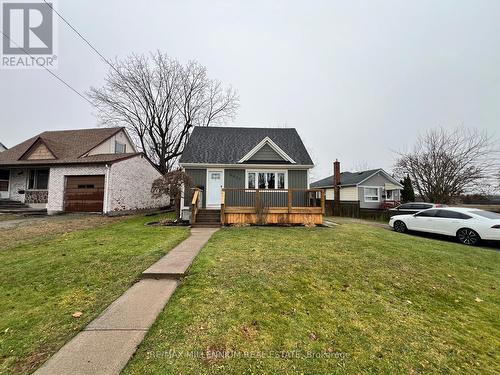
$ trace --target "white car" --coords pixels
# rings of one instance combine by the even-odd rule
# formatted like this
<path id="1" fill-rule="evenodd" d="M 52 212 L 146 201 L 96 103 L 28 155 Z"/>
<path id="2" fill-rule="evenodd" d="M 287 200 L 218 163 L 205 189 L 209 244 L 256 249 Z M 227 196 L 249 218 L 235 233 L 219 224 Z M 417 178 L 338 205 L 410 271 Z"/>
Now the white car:
<path id="1" fill-rule="evenodd" d="M 433 208 L 421 211 L 415 214 L 409 215 L 398 215 L 390 218 L 389 224 L 395 231 L 403 233 L 409 230 L 416 231 L 440 234 L 456 237 L 462 243 L 468 245 L 476 245 L 482 240 L 500 240 L 500 214 L 473 208 L 445 207 L 447 208 Z"/>

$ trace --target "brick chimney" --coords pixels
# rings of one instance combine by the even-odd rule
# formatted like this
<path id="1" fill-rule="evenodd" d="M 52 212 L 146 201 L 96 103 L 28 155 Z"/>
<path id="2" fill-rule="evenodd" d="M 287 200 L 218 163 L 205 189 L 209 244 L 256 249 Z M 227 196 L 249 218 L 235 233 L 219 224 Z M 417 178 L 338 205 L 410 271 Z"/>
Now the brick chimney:
<path id="1" fill-rule="evenodd" d="M 340 185 L 340 162 L 336 159 L 334 163 L 333 164 L 333 172 L 334 170 L 333 179 L 334 177 L 333 186 L 335 187 L 338 185 Z"/>
<path id="2" fill-rule="evenodd" d="M 334 163 L 333 164 L 334 174 L 333 172 L 334 199 L 334 215 L 339 215 L 340 199 L 340 162 L 336 159 Z"/>

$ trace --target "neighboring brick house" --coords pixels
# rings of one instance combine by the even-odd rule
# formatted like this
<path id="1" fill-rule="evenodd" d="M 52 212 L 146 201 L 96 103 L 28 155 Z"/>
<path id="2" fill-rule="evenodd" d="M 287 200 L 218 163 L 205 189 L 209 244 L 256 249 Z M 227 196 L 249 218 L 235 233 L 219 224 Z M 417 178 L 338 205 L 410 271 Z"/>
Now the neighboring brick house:
<path id="1" fill-rule="evenodd" d="M 0 154 L 0 198 L 20 201 L 32 207 L 46 208 L 49 214 L 61 212 L 97 212 L 110 213 L 116 211 L 123 211 L 154 208 L 168 205 L 169 201 L 168 197 L 156 199 L 151 196 L 151 187 L 154 180 L 162 175 L 141 153 L 137 152 L 125 129 L 121 128 L 103 128 L 44 132 L 5 151 Z"/>

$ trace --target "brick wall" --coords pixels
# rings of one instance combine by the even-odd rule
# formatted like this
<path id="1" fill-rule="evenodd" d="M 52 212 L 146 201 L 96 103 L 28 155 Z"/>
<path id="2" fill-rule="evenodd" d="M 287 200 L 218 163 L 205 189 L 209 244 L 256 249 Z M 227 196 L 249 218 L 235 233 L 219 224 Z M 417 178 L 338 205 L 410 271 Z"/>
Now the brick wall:
<path id="1" fill-rule="evenodd" d="M 11 169 L 10 174 L 10 199 L 20 201 L 24 203 L 25 201 L 25 194 L 19 194 L 19 190 L 26 190 L 27 175 L 27 171 L 23 169 L 19 168 L 20 169 Z"/>
<path id="2" fill-rule="evenodd" d="M 103 165 L 99 165 L 95 166 L 71 166 L 51 167 L 49 177 L 49 189 L 47 209 L 48 213 L 51 214 L 62 212 L 64 208 L 64 200 L 65 176 L 92 175 L 106 175 L 106 167 Z M 106 196 L 104 204 L 106 205 Z"/>
<path id="3" fill-rule="evenodd" d="M 162 175 L 142 156 L 132 157 L 112 165 L 109 177 L 108 207 L 109 211 L 133 210 L 142 209 L 155 208 L 169 205 L 170 201 L 168 197 L 163 197 L 159 199 L 154 199 L 151 194 L 151 189 L 153 181 Z"/>

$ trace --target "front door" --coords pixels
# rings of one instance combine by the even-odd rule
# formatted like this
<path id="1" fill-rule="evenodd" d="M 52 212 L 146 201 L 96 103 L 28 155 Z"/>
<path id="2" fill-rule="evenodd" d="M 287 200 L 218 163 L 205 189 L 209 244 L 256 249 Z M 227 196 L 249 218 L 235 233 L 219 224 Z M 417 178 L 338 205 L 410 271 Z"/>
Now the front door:
<path id="1" fill-rule="evenodd" d="M 9 186 L 10 174 L 10 170 L 4 169 L 0 169 L 0 199 L 8 199 L 9 197 Z"/>
<path id="2" fill-rule="evenodd" d="M 207 180 L 206 197 L 207 201 L 206 204 L 207 208 L 213 208 L 215 209 L 220 208 L 221 202 L 221 190 L 224 183 L 224 170 L 207 170 Z"/>

